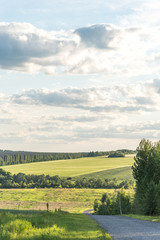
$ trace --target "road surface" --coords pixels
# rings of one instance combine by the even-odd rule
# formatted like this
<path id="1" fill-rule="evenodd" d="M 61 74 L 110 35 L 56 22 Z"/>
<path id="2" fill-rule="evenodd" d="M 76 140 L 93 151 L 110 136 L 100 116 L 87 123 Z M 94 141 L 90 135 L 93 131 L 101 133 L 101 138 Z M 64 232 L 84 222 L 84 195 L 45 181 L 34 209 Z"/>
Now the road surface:
<path id="1" fill-rule="evenodd" d="M 97 221 L 99 225 L 109 233 L 113 240 L 160 240 L 160 223 L 153 222 L 140 220 L 122 216 L 95 215 L 87 214 L 88 216 Z"/>

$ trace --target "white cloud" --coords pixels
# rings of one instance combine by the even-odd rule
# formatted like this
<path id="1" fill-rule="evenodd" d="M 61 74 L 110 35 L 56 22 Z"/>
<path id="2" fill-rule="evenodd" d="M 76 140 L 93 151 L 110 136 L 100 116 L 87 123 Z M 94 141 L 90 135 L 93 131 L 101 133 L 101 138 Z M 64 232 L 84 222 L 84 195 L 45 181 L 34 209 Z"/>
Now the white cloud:
<path id="1" fill-rule="evenodd" d="M 89 150 L 91 145 L 94 146 L 93 150 L 108 149 L 108 146 L 104 147 L 107 142 L 123 141 L 124 146 L 128 146 L 130 139 L 137 144 L 140 139 L 144 137 L 152 139 L 158 139 L 160 135 L 159 106 L 160 94 L 158 89 L 160 80 L 156 80 L 143 83 L 132 84 L 128 86 L 122 85 L 105 88 L 86 88 L 82 89 L 72 88 L 59 89 L 58 91 L 45 89 L 23 91 L 22 93 L 10 96 L 4 96 L 4 103 L 1 101 L 0 116 L 0 124 L 2 137 L 1 142 L 2 149 L 7 144 L 8 148 L 12 149 L 13 144 L 18 149 L 23 149 L 35 151 L 41 147 L 49 151 L 54 151 L 52 146 L 63 146 L 63 151 L 71 151 L 71 149 L 78 150 L 78 143 L 86 146 L 85 150 Z M 61 149 L 56 147 L 56 151 Z M 126 139 L 126 145 L 124 142 Z"/>
<path id="2" fill-rule="evenodd" d="M 90 74 L 102 72 L 113 75 L 119 75 L 136 76 L 140 74 L 152 74 L 155 70 L 160 71 L 159 64 L 154 56 L 160 46 L 159 40 L 160 34 L 160 29 L 152 29 L 128 27 L 119 27 L 109 24 L 101 24 L 93 25 L 78 29 L 69 31 L 47 31 L 39 29 L 28 23 L 0 23 L 0 67 L 4 69 L 29 72 L 43 72 L 48 74 L 63 73 Z M 152 68 L 150 66 L 152 62 Z"/>
<path id="3" fill-rule="evenodd" d="M 134 84 L 131 84 L 127 86 L 123 85 L 119 86 L 114 86 L 109 88 L 103 87 L 95 88 L 97 87 L 79 89 L 77 88 L 68 88 L 56 90 L 42 89 L 35 90 L 35 89 L 24 91 L 20 94 L 16 94 L 10 97 L 12 102 L 20 105 L 24 104 L 29 105 L 44 105 L 56 107 L 69 108 L 76 109 L 80 109 L 92 112 L 148 112 L 159 111 L 160 89 L 158 88 L 160 84 L 160 79 L 155 80 L 150 82 Z"/>
<path id="4" fill-rule="evenodd" d="M 140 26 L 144 27 L 144 26 L 148 27 L 152 27 L 159 26 L 160 21 L 160 17 L 159 13 L 160 9 L 160 2 L 157 0 L 143 0 L 139 1 L 134 1 L 134 2 L 130 8 L 131 11 L 127 11 L 130 13 L 126 13 L 126 15 L 121 17 L 121 25 L 126 26 Z"/>

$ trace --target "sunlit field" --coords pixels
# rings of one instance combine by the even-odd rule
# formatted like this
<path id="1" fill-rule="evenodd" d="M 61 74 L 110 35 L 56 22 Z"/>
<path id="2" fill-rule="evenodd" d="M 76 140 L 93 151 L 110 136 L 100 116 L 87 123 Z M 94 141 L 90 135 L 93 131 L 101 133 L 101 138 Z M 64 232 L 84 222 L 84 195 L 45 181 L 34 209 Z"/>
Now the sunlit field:
<path id="1" fill-rule="evenodd" d="M 0 189 L 0 209 L 4 209 L 25 210 L 47 210 L 46 204 L 49 203 L 49 209 L 53 211 L 54 210 L 60 208 L 63 210 L 76 213 L 82 212 L 85 210 L 93 208 L 93 204 L 95 199 L 100 199 L 103 193 L 110 193 L 115 190 L 97 189 Z"/>
<path id="2" fill-rule="evenodd" d="M 34 163 L 24 164 L 5 166 L 2 167 L 3 169 L 12 173 L 12 174 L 22 172 L 26 174 L 35 174 L 39 175 L 41 174 L 58 175 L 64 177 L 75 177 L 83 175 L 96 173 L 96 174 L 104 171 L 107 170 L 120 168 L 129 167 L 133 164 L 133 156 L 130 157 L 120 158 L 95 157 L 89 158 L 85 158 L 73 159 L 65 160 L 51 161 Z"/>
<path id="3" fill-rule="evenodd" d="M 131 166 L 127 166 L 127 167 L 114 168 L 112 169 L 100 171 L 88 174 L 81 175 L 75 178 L 84 178 L 84 177 L 89 179 L 94 178 L 106 179 L 106 178 L 110 179 L 114 179 L 115 177 L 118 181 L 129 180 L 134 180 L 133 178 Z"/>

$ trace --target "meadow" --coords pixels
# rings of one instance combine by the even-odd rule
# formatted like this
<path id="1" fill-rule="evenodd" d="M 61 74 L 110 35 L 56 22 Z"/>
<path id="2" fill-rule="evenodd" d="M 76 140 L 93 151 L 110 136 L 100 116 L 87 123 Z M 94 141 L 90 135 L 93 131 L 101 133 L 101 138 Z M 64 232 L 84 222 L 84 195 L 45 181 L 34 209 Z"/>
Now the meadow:
<path id="1" fill-rule="evenodd" d="M 12 174 L 16 174 L 20 172 L 27 174 L 34 174 L 38 175 L 43 174 L 47 175 L 48 174 L 52 176 L 54 175 L 58 175 L 61 177 L 78 177 L 84 175 L 88 175 L 93 174 L 95 178 L 98 174 L 103 175 L 107 175 L 107 171 L 106 170 L 118 170 L 118 174 L 120 174 L 121 169 L 122 171 L 121 177 L 122 175 L 123 177 L 123 168 L 125 171 L 127 170 L 129 176 L 131 175 L 131 171 L 130 167 L 132 166 L 134 161 L 133 156 L 128 156 L 130 157 L 121 158 L 117 158 L 97 157 L 84 158 L 74 159 L 64 160 L 52 161 L 42 162 L 32 163 L 13 165 L 5 166 L 1 167 L 6 171 L 8 171 L 12 173 Z M 110 177 L 114 175 L 115 178 L 117 174 L 113 174 L 113 171 L 110 175 Z M 127 169 L 125 168 L 128 167 Z"/>
<path id="2" fill-rule="evenodd" d="M 97 189 L 54 189 L 0 189 L 0 209 L 4 209 L 25 210 L 47 210 L 46 204 L 49 203 L 49 210 L 53 211 L 56 209 L 60 208 L 65 211 L 72 213 L 80 213 L 85 210 L 93 208 L 93 204 L 95 199 L 100 199 L 103 193 L 110 193 L 115 190 Z"/>
<path id="3" fill-rule="evenodd" d="M 114 179 L 115 177 L 118 181 L 129 180 L 134 180 L 133 177 L 132 173 L 131 166 L 126 166 L 128 167 L 112 168 L 114 169 L 105 170 L 101 171 L 88 174 L 81 175 L 75 178 L 89 178 L 87 179 L 95 178 L 99 178 L 103 180 L 107 179 L 106 178 L 110 179 Z"/>
<path id="4" fill-rule="evenodd" d="M 1 226 L 0 231 L 0 239 L 3 240 L 49 240 L 53 239 L 60 240 L 72 240 L 70 239 L 77 240 L 107 240 L 111 239 L 108 234 L 103 231 L 98 225 L 98 224 L 87 216 L 83 214 L 75 214 L 67 213 L 59 211 L 60 212 L 53 212 L 21 213 L 8 213 L 4 212 L 0 213 L 0 222 Z"/>

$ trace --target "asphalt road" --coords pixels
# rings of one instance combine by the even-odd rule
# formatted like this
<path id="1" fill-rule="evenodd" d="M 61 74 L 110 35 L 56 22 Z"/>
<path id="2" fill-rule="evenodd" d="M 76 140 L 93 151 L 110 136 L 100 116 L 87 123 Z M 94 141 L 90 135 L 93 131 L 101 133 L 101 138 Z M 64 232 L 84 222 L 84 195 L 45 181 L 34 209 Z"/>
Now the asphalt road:
<path id="1" fill-rule="evenodd" d="M 88 216 L 97 221 L 100 226 L 107 231 L 114 240 L 160 240 L 160 223 L 153 222 L 140 220 L 122 216 L 112 216 L 104 215 L 106 216 L 99 215 L 95 215 L 87 214 Z"/>

